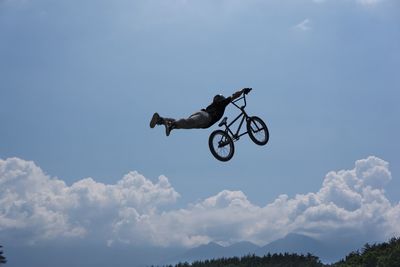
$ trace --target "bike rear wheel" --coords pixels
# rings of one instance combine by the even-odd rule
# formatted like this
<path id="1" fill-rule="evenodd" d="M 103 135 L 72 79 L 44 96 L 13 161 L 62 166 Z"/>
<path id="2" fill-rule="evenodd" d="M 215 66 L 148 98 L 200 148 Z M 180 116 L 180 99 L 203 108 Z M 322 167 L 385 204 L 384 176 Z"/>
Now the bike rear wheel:
<path id="1" fill-rule="evenodd" d="M 258 145 L 264 145 L 268 143 L 269 139 L 269 132 L 267 127 L 263 120 L 258 117 L 254 116 L 251 116 L 247 121 L 247 130 L 250 137 L 253 142 Z"/>
<path id="2" fill-rule="evenodd" d="M 217 130 L 213 132 L 212 132 L 209 138 L 209 148 L 213 156 L 217 159 L 221 161 L 228 161 L 233 157 L 234 153 L 234 144 L 232 139 L 227 132 L 221 130 Z"/>

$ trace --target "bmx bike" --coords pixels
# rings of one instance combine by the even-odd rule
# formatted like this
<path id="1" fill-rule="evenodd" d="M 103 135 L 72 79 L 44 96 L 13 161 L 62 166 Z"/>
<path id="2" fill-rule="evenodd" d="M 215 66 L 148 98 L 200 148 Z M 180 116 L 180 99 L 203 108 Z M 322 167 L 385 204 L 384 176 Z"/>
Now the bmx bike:
<path id="1" fill-rule="evenodd" d="M 262 119 L 256 116 L 250 116 L 246 113 L 245 108 L 247 104 L 246 100 L 246 96 L 251 90 L 245 93 L 239 98 L 231 102 L 234 106 L 238 108 L 241 112 L 233 121 L 228 124 L 227 119 L 225 116 L 218 125 L 220 127 L 225 126 L 224 130 L 219 129 L 212 132 L 209 137 L 209 148 L 213 156 L 217 159 L 225 162 L 230 160 L 233 156 L 235 151 L 234 142 L 238 141 L 242 136 L 248 134 L 251 140 L 256 144 L 262 146 L 267 144 L 269 140 L 269 132 L 267 126 Z M 230 127 L 239 119 L 241 119 L 237 129 L 234 133 Z M 245 120 L 247 132 L 240 132 L 244 122 Z M 240 106 L 236 103 L 243 99 L 244 104 Z"/>

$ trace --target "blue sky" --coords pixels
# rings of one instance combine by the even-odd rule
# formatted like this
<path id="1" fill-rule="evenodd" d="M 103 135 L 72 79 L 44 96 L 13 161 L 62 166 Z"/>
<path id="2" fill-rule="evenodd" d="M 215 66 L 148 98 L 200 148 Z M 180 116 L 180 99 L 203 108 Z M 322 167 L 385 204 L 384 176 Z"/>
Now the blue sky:
<path id="1" fill-rule="evenodd" d="M 372 155 L 387 162 L 391 180 L 383 194 L 395 207 L 400 199 L 398 178 L 400 170 L 399 144 L 400 128 L 399 118 L 400 50 L 400 4 L 397 0 L 343 1 L 238 1 L 184 1 L 45 1 L 2 0 L 0 4 L 0 159 L 15 157 L 22 162 L 32 161 L 50 177 L 57 177 L 69 186 L 89 176 L 99 183 L 113 185 L 131 171 L 137 171 L 156 187 L 160 175 L 166 176 L 171 190 L 180 196 L 168 200 L 171 209 L 184 208 L 224 192 L 240 192 L 254 205 L 261 207 L 276 200 L 283 193 L 290 197 L 320 190 L 327 172 L 353 169 L 356 161 Z M 257 147 L 247 137 L 236 144 L 236 154 L 229 163 L 221 163 L 212 157 L 207 147 L 208 136 L 215 127 L 207 130 L 173 131 L 170 137 L 166 137 L 163 128 L 150 129 L 147 125 L 153 112 L 172 117 L 184 117 L 207 105 L 216 93 L 228 95 L 243 87 L 254 88 L 248 99 L 248 112 L 263 118 L 270 128 L 271 138 L 267 147 Z M 237 113 L 231 106 L 227 112 L 229 118 Z M 8 228 L 1 226 L 5 234 Z"/>

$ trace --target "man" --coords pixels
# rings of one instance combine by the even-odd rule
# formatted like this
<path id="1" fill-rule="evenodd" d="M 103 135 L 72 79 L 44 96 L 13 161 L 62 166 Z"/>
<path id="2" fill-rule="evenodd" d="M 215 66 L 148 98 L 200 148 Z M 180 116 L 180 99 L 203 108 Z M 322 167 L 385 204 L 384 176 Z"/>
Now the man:
<path id="1" fill-rule="evenodd" d="M 154 113 L 154 114 L 150 122 L 150 127 L 153 128 L 157 125 L 164 125 L 166 130 L 166 135 L 169 136 L 172 129 L 193 129 L 208 128 L 210 127 L 221 119 L 225 111 L 226 106 L 233 101 L 241 96 L 243 93 L 246 94 L 252 89 L 248 88 L 245 88 L 241 90 L 234 93 L 233 95 L 226 98 L 222 95 L 218 95 L 214 96 L 213 101 L 208 107 L 197 112 L 185 119 L 176 120 L 171 118 L 165 118 L 161 117 L 158 113 Z"/>

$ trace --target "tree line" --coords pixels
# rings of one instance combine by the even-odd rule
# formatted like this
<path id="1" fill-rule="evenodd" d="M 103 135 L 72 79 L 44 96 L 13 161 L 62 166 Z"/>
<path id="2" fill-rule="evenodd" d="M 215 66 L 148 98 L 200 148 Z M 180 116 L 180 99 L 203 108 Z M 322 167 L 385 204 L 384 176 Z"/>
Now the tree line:
<path id="1" fill-rule="evenodd" d="M 4 255 L 2 254 L 4 254 L 2 248 L 3 248 L 0 244 L 0 265 L 5 264 L 7 261 Z"/>
<path id="2" fill-rule="evenodd" d="M 355 251 L 348 254 L 345 258 L 331 266 L 338 267 L 370 267 L 374 266 L 379 267 L 393 267 L 400 266 L 400 238 L 393 238 L 386 242 L 372 245 L 368 244 L 364 245 L 361 251 Z"/>
<path id="3" fill-rule="evenodd" d="M 393 238 L 388 241 L 378 244 L 365 244 L 361 250 L 354 251 L 350 253 L 341 260 L 332 264 L 323 264 L 318 257 L 311 254 L 303 255 L 302 254 L 290 253 L 268 254 L 264 256 L 249 255 L 242 257 L 236 257 L 215 259 L 200 261 L 196 261 L 192 263 L 185 262 L 174 265 L 168 265 L 163 267 L 249 267 L 247 266 L 256 267 L 400 267 L 400 238 Z"/>
<path id="4" fill-rule="evenodd" d="M 275 267 L 322 267 L 323 265 L 316 256 L 310 254 L 304 255 L 298 255 L 293 253 L 289 254 L 289 253 L 280 254 L 274 253 L 276 254 L 268 254 L 262 257 L 257 256 L 253 255 L 249 255 L 242 257 L 225 258 L 193 262 L 192 264 L 186 263 L 178 263 L 175 267 L 217 267 L 246 267 L 250 266 L 255 267 L 262 267 L 266 266 Z"/>

